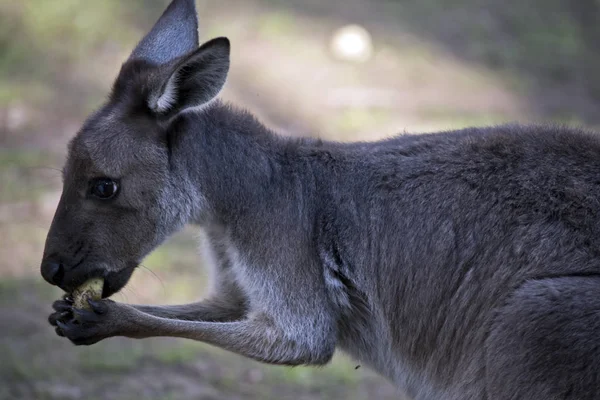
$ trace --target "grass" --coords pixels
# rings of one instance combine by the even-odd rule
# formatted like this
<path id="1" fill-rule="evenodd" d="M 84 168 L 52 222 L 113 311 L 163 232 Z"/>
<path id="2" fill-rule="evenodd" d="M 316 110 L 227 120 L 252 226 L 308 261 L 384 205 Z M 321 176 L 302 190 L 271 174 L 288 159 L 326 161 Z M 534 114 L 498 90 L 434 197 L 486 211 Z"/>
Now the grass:
<path id="1" fill-rule="evenodd" d="M 351 388 L 360 384 L 363 371 L 359 371 L 354 367 L 358 364 L 342 353 L 337 353 L 331 363 L 326 366 L 317 368 L 311 367 L 300 366 L 292 368 L 280 368 L 271 366 L 265 367 L 267 379 L 274 383 L 281 382 L 308 387 L 326 389 L 328 385 L 341 386 Z"/>
<path id="2" fill-rule="evenodd" d="M 192 228 L 188 228 L 182 232 L 174 235 L 168 239 L 166 243 L 161 246 L 149 255 L 143 260 L 143 264 L 152 270 L 167 273 L 173 269 L 180 271 L 184 268 L 192 266 L 194 271 L 197 270 L 196 265 L 199 261 L 197 253 L 198 245 L 197 232 Z"/>
<path id="3" fill-rule="evenodd" d="M 35 103 L 53 101 L 58 88 L 51 84 L 69 72 L 64 68 L 72 63 L 80 62 L 89 56 L 91 49 L 99 49 L 109 41 L 117 46 L 133 41 L 138 31 L 124 20 L 130 7 L 140 6 L 139 1 L 123 2 L 112 0 L 90 3 L 83 0 L 66 0 L 58 2 L 49 2 L 42 0 L 23 0 L 16 5 L 2 4 L 0 8 L 4 15 L 3 21 L 8 22 L 0 27 L 0 51 L 3 55 L 0 59 L 0 81 L 10 83 L 0 91 L 0 103 L 23 101 Z M 41 99 L 40 94 L 45 94 Z"/>
<path id="4" fill-rule="evenodd" d="M 146 349 L 143 343 L 139 341 L 131 341 L 128 346 L 114 348 L 108 342 L 102 346 L 97 346 L 81 347 L 74 350 L 77 357 L 76 363 L 82 372 L 92 374 L 105 372 L 114 373 L 118 373 L 136 368 L 146 354 Z"/>
<path id="5" fill-rule="evenodd" d="M 55 287 L 51 286 L 36 276 L 24 278 L 8 278 L 4 276 L 0 280 L 0 305 L 8 305 L 12 302 L 18 304 L 21 302 L 30 306 L 34 305 L 40 302 L 48 301 L 55 298 L 61 291 Z"/>
<path id="6" fill-rule="evenodd" d="M 153 352 L 152 357 L 163 363 L 170 364 L 177 364 L 188 363 L 196 360 L 204 354 L 206 353 L 206 345 L 193 341 L 186 340 L 182 341 L 178 341 L 168 348 Z"/>

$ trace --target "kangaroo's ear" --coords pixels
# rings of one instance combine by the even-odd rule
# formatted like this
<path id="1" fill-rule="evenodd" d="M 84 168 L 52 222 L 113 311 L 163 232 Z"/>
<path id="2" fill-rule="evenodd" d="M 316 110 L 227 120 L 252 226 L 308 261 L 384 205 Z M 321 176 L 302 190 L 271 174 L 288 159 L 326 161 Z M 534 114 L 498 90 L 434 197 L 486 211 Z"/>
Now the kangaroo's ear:
<path id="1" fill-rule="evenodd" d="M 198 48 L 199 43 L 198 34 L 198 22 L 196 9 L 194 0 L 173 0 L 156 23 L 150 32 L 141 40 L 133 51 L 129 59 L 145 60 L 151 63 L 160 65 L 168 63 Z"/>
<path id="2" fill-rule="evenodd" d="M 170 117 L 189 109 L 201 107 L 216 97 L 224 86 L 229 69 L 230 59 L 230 41 L 224 37 L 220 37 L 208 41 L 195 51 L 176 63 L 150 93 L 148 100 L 148 106 L 154 112 L 161 115 Z"/>

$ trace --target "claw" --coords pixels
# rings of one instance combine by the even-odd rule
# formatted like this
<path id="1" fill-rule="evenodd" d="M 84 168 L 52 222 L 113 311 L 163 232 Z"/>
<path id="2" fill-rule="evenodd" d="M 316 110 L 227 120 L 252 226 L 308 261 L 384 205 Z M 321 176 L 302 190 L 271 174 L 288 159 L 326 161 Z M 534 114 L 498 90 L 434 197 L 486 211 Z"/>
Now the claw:
<path id="1" fill-rule="evenodd" d="M 105 314 L 107 310 L 107 309 L 106 305 L 102 302 L 96 301 L 89 299 L 87 301 L 90 306 L 95 313 L 98 314 Z"/>
<path id="2" fill-rule="evenodd" d="M 56 311 L 58 312 L 67 311 L 71 310 L 72 306 L 72 305 L 67 302 L 63 300 L 57 300 L 52 304 L 52 308 Z"/>
<path id="3" fill-rule="evenodd" d="M 67 319 L 66 318 L 71 316 L 72 312 L 73 311 L 64 311 L 63 313 L 62 311 L 58 317 L 59 320 Z"/>
<path id="4" fill-rule="evenodd" d="M 74 300 L 71 294 L 67 294 L 63 295 L 62 299 L 68 303 L 73 304 L 74 302 Z"/>
<path id="5" fill-rule="evenodd" d="M 67 324 L 64 323 L 58 320 L 56 321 L 57 325 L 57 329 L 60 329 L 62 334 L 63 334 L 64 337 L 64 332 L 69 329 L 68 328 Z"/>
<path id="6" fill-rule="evenodd" d="M 55 313 L 52 314 L 48 317 L 48 321 L 51 325 L 56 326 L 56 321 L 60 320 L 64 320 L 71 317 L 71 311 L 63 311 L 65 312 Z"/>

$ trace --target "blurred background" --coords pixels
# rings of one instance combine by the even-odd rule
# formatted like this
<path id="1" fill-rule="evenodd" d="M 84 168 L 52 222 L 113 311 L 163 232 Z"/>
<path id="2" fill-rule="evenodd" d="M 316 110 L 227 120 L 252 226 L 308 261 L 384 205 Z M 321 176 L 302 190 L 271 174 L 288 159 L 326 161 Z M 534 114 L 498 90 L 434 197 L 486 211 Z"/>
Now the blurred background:
<path id="1" fill-rule="evenodd" d="M 600 121 L 600 1 L 596 0 L 281 0 L 197 0 L 202 39 L 225 35 L 232 40 L 232 70 L 222 97 L 256 113 L 269 126 L 287 135 L 308 135 L 337 140 L 377 139 L 401 132 L 416 133 L 506 122 L 556 122 L 597 127 Z M 38 271 L 45 237 L 61 190 L 60 171 L 67 143 L 89 113 L 102 103 L 119 68 L 135 44 L 160 15 L 169 0 L 0 0 L 0 399 L 352 399 L 398 399 L 397 391 L 387 382 L 340 354 L 325 369 L 269 367 L 198 343 L 174 339 L 133 340 L 114 338 L 86 348 L 72 346 L 68 341 L 57 337 L 46 321 L 51 302 L 62 294 L 42 281 Z M 116 300 L 135 303 L 177 303 L 197 300 L 205 286 L 206 276 L 197 255 L 194 229 L 186 228 L 149 256 Z"/>

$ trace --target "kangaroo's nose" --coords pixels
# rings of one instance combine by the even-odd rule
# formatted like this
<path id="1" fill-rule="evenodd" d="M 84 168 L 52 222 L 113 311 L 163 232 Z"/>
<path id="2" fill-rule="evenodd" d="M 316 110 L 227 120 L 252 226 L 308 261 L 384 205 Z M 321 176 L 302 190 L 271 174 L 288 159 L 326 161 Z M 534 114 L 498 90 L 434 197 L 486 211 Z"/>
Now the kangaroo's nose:
<path id="1" fill-rule="evenodd" d="M 43 261 L 41 268 L 41 274 L 44 279 L 51 284 L 56 285 L 60 285 L 64 277 L 64 265 L 54 260 Z"/>

